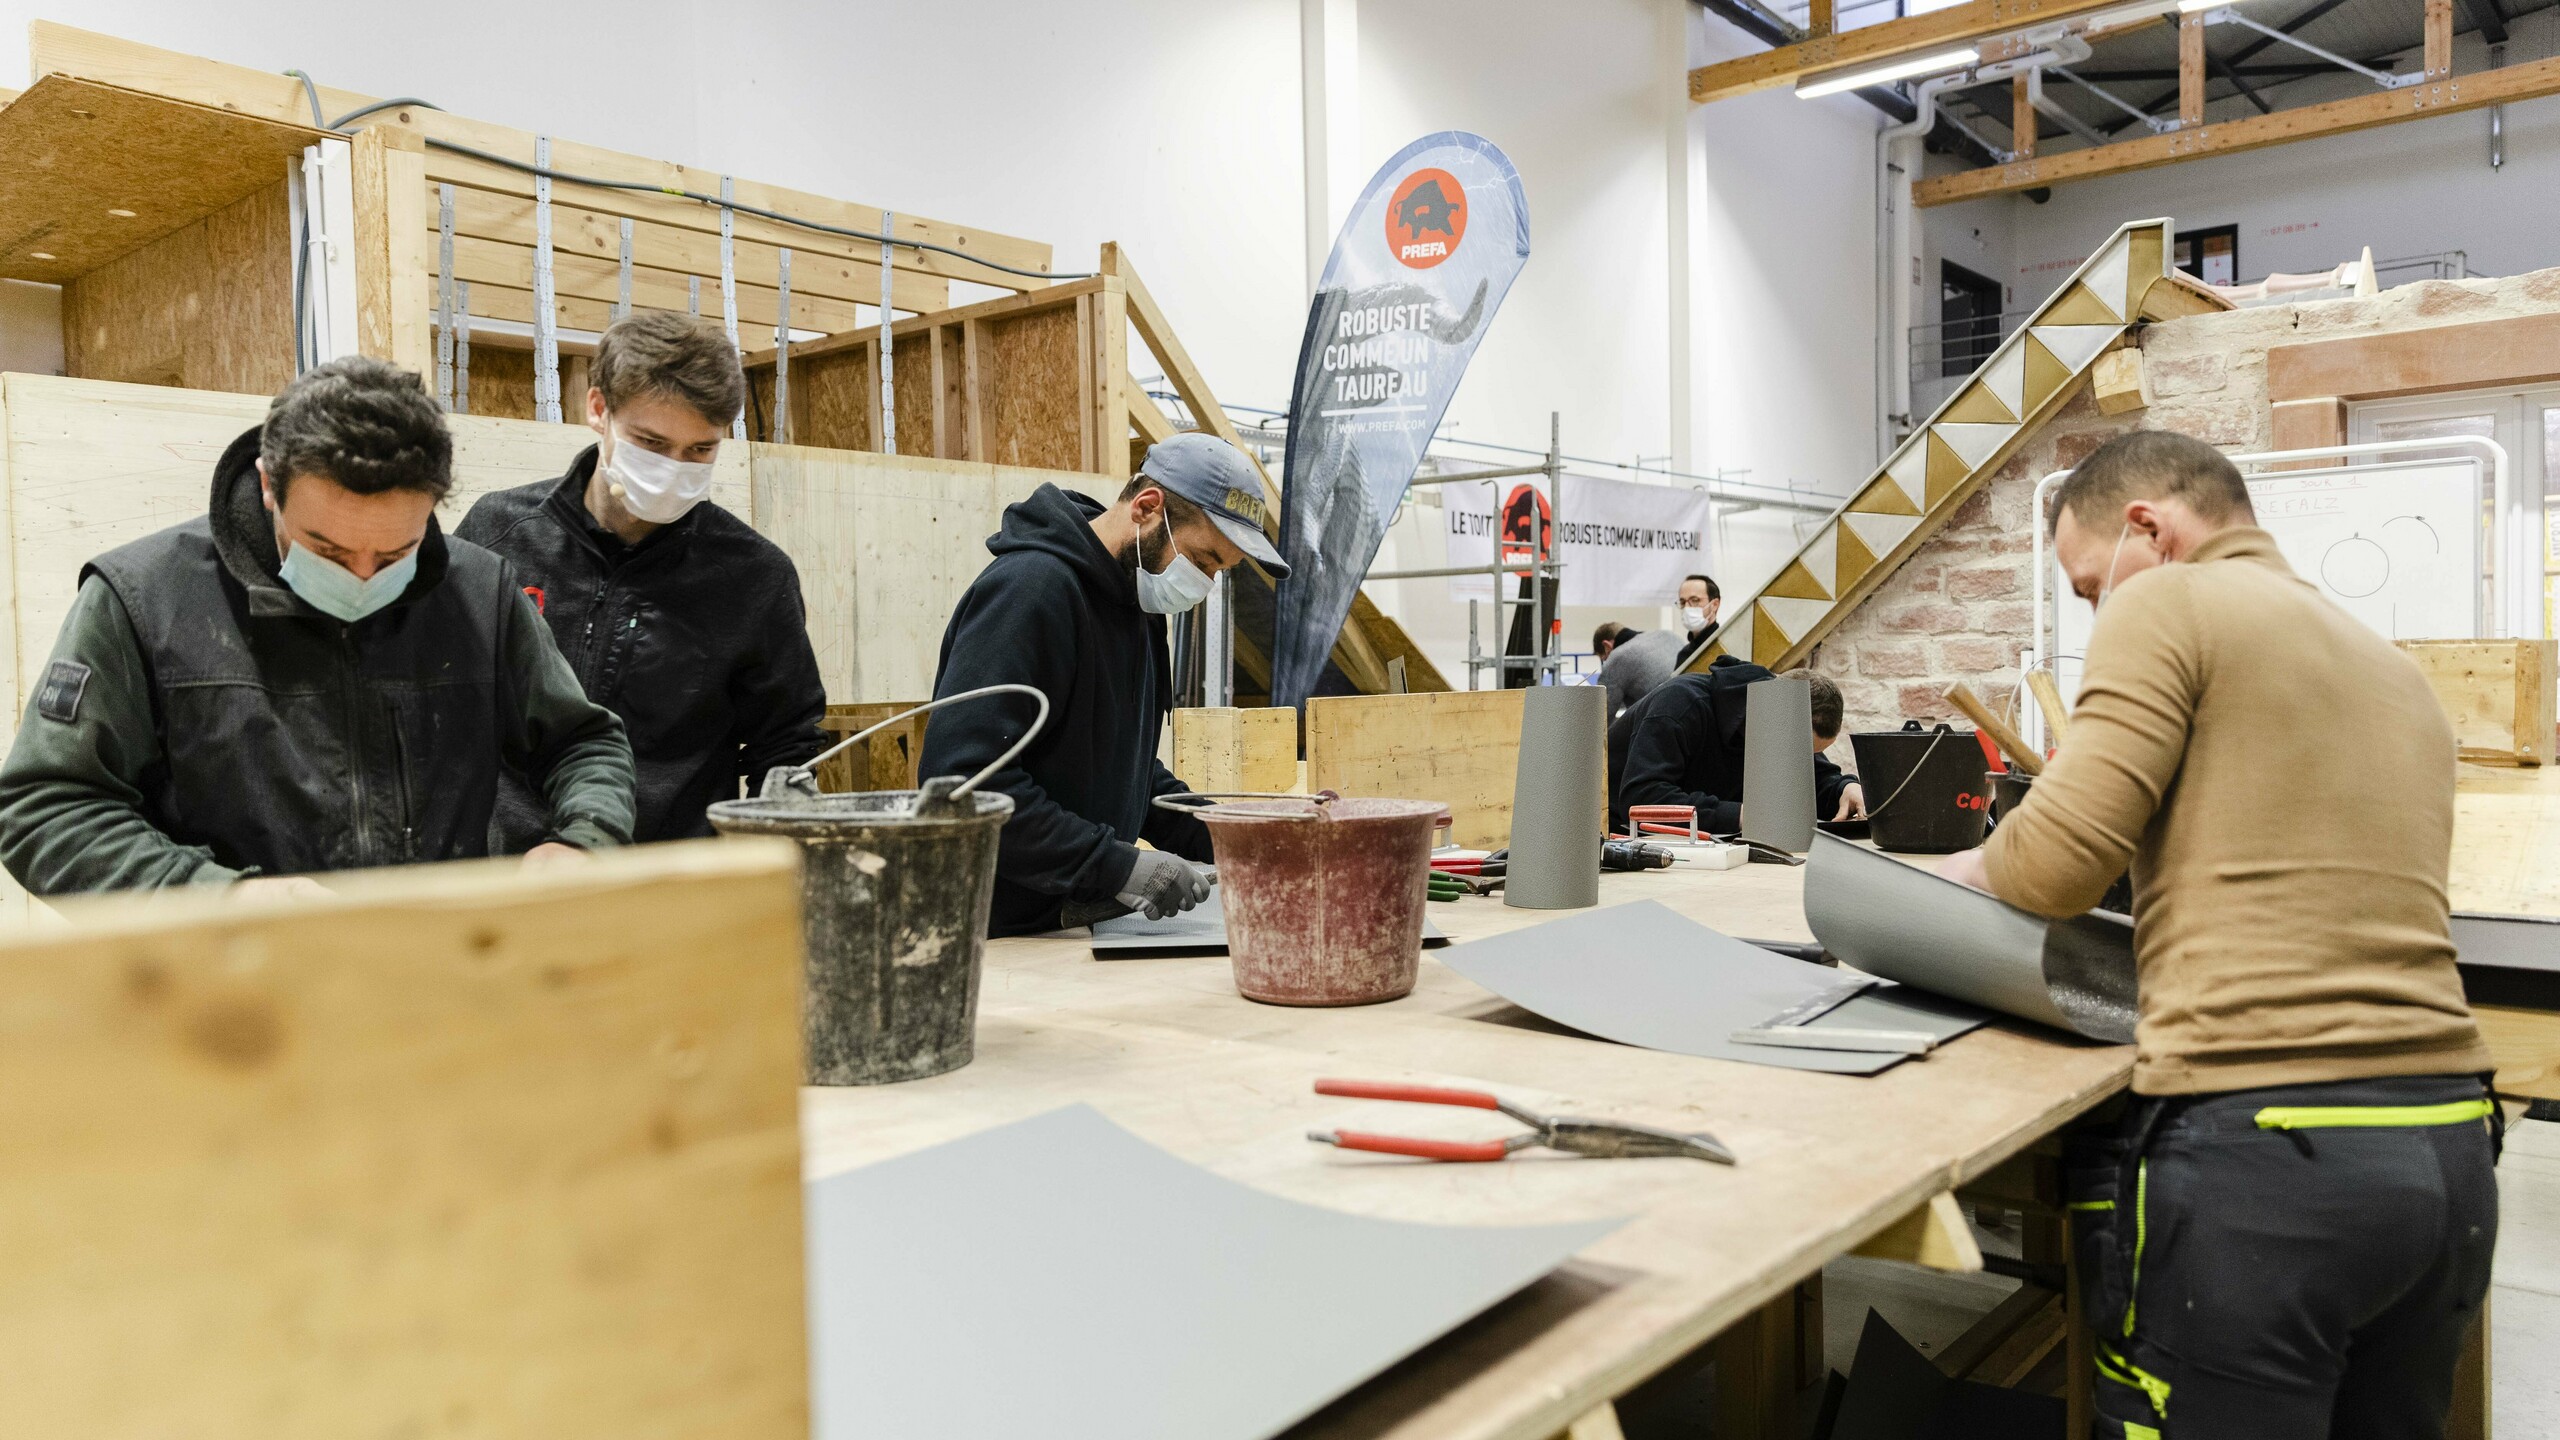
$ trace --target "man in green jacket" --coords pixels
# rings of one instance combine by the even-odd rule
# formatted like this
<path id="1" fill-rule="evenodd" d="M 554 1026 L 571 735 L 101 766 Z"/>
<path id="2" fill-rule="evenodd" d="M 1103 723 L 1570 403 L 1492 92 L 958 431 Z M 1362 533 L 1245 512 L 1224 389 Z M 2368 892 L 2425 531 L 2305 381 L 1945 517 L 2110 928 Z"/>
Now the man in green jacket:
<path id="1" fill-rule="evenodd" d="M 376 360 L 352 357 L 318 367 L 275 398 L 264 423 L 233 442 L 216 466 L 208 514 L 98 556 L 89 565 L 0 775 L 0 863 L 37 896 L 198 885 L 308 890 L 312 872 L 485 856 L 502 763 L 534 777 L 549 801 L 554 829 L 527 859 L 549 860 L 628 841 L 633 823 L 633 760 L 619 720 L 585 697 L 507 561 L 442 533 L 432 513 L 452 484 L 450 436 L 418 377 Z"/>

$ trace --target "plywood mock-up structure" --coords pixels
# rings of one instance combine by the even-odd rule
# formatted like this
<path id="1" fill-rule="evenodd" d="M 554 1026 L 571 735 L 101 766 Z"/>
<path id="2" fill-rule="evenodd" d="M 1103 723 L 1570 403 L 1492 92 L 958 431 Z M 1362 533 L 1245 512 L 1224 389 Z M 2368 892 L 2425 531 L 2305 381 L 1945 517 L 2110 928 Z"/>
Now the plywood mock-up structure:
<path id="1" fill-rule="evenodd" d="M 1525 691 L 1515 690 L 1311 698 L 1305 710 L 1306 787 L 1310 793 L 1328 788 L 1347 796 L 1437 800 L 1450 808 L 1457 844 L 1495 849 L 1509 844 Z"/>
<path id="2" fill-rule="evenodd" d="M 980 487 L 945 486 L 949 521 L 991 531 L 995 512 L 1062 474 L 1109 497 L 1174 423 L 1129 377 L 1132 348 L 1152 354 L 1198 424 L 1233 441 L 1235 430 L 1120 247 L 1104 245 L 1098 274 L 1055 285 L 1047 244 L 920 216 L 890 215 L 885 259 L 881 209 L 489 124 L 410 103 L 355 114 L 373 98 L 320 85 L 317 109 L 348 133 L 319 129 L 301 81 L 42 21 L 31 26 L 31 88 L 0 112 L 0 276 L 66 283 L 66 366 L 75 377 L 268 395 L 296 373 L 292 259 L 297 245 L 285 175 L 307 145 L 349 146 L 356 349 L 436 375 L 449 198 L 452 278 L 468 285 L 452 383 L 456 410 L 499 419 L 533 418 L 537 255 L 547 255 L 554 327 L 562 333 L 562 418 L 579 418 L 586 348 L 626 294 L 632 307 L 722 312 L 724 274 L 752 381 L 751 434 L 834 451 L 883 451 L 979 464 Z M 1363 596 L 1336 646 L 1335 667 L 1360 691 L 1389 690 L 1389 662 L 1404 659 L 1407 689 L 1449 688 L 1401 628 Z M 898 590 L 897 543 L 874 536 L 872 593 L 941 601 L 942 589 Z M 880 413 L 882 265 L 887 268 L 894 427 Z M 1263 649 L 1247 636 L 1235 647 L 1242 689 L 1268 688 Z M 954 280 L 1016 292 L 1001 299 L 951 309 Z M 540 248 L 539 143 L 549 144 L 549 249 Z M 925 557 L 973 576 L 985 555 L 973 542 L 968 555 Z M 923 693 L 923 682 L 900 671 L 892 693 Z M 1276 530 L 1277 491 L 1264 476 L 1265 504 Z M 846 523 L 813 516 L 814 534 Z"/>
<path id="3" fill-rule="evenodd" d="M 538 876 L 499 861 L 350 878 L 330 901 L 244 903 L 212 897 L 88 901 L 81 924 L 0 944 L 0 1124 L 12 1156 L 0 1199 L 0 1346 L 11 1358 L 0 1431 L 29 1436 L 187 1435 L 202 1440 L 396 1435 L 804 1438 L 808 1434 L 799 1103 L 801 942 L 796 852 L 779 842 L 703 842 L 653 847 Z"/>
<path id="4" fill-rule="evenodd" d="M 1756 595 L 1725 610 L 1723 626 L 1690 665 L 1700 670 L 1724 653 L 1779 670 L 1801 665 L 1816 645 L 1905 561 L 2086 382 L 2094 365 L 2138 323 L 2230 306 L 2172 271 L 2165 261 L 2174 222 L 2158 219 L 2125 224 L 2016 330 L 1941 408 L 1916 430 Z"/>

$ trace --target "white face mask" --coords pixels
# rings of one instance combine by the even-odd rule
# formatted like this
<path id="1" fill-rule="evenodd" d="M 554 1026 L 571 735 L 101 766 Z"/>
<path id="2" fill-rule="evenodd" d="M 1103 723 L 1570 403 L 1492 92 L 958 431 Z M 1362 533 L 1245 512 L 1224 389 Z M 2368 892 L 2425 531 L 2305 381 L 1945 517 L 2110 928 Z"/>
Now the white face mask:
<path id="1" fill-rule="evenodd" d="M 617 430 L 606 470 L 624 507 L 637 519 L 656 524 L 668 524 L 680 519 L 710 494 L 715 468 L 714 463 L 682 461 L 645 449 Z"/>
<path id="2" fill-rule="evenodd" d="M 1143 546 L 1139 547 L 1136 581 L 1140 606 L 1145 612 L 1168 615 L 1186 612 L 1203 601 L 1212 587 L 1212 578 L 1181 553 L 1173 538 L 1168 514 L 1165 518 L 1166 545 L 1172 557 L 1162 572 L 1150 572 L 1144 567 Z"/>
<path id="3" fill-rule="evenodd" d="M 2120 529 L 2119 538 L 2112 550 L 2109 566 L 2103 579 L 2099 593 L 2092 602 L 2093 613 L 2102 608 L 2110 594 L 2115 583 L 2117 565 L 2130 530 L 2129 523 Z"/>
<path id="4" fill-rule="evenodd" d="M 1702 607 L 1691 606 L 1681 609 L 1681 616 L 1685 629 L 1692 633 L 1703 630 L 1708 623 L 1707 611 Z"/>

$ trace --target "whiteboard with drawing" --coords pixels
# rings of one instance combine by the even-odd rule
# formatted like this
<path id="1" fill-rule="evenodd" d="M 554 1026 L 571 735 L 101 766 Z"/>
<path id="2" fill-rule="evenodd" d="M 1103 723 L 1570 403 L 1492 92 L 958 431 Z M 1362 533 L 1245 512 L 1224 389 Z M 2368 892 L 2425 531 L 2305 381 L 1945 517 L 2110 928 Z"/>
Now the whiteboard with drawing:
<path id="1" fill-rule="evenodd" d="M 2483 559 L 2489 535 L 2490 487 L 2485 464 L 2466 458 L 2257 474 L 2247 480 L 2260 525 L 2272 533 L 2294 571 L 2387 639 L 2470 638 L 2487 632 Z M 2074 696 L 2094 614 L 2088 604 L 2076 598 L 2056 556 L 2047 584 L 2057 652 L 2050 663 L 2066 697 Z"/>
<path id="2" fill-rule="evenodd" d="M 2483 557 L 2489 532 L 2490 500 L 2486 466 L 2476 457 L 2254 475 L 2247 481 L 2260 524 L 2274 535 L 2294 570 L 2357 618 L 2388 639 L 2468 638 L 2486 633 Z"/>

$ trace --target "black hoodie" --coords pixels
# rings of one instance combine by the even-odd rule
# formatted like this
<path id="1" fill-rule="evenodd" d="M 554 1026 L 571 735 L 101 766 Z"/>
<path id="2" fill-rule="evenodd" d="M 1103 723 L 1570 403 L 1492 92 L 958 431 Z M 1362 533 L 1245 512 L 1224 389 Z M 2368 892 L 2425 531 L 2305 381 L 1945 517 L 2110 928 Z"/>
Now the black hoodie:
<path id="1" fill-rule="evenodd" d="M 1630 806 L 1665 805 L 1696 807 L 1699 828 L 1721 835 L 1739 831 L 1742 799 L 1748 686 L 1774 677 L 1766 668 L 1726 655 L 1704 672 L 1676 674 L 1627 708 L 1608 730 L 1612 825 L 1624 831 Z M 1818 819 L 1834 816 L 1849 778 L 1822 753 L 1813 757 Z"/>
<path id="2" fill-rule="evenodd" d="M 1136 861 L 1135 839 L 1203 863 L 1211 854 L 1205 826 L 1151 806 L 1152 797 L 1187 789 L 1155 758 L 1171 692 L 1165 621 L 1138 607 L 1133 563 L 1113 558 L 1089 526 L 1103 504 L 1045 483 L 1030 497 L 1007 508 L 999 533 L 986 542 L 995 558 L 964 593 L 945 632 L 934 693 L 937 698 L 996 683 L 1032 684 L 1047 697 L 1052 709 L 1046 727 L 1019 759 L 992 777 L 987 787 L 1012 796 L 1016 807 L 1001 836 L 991 922 L 994 935 L 1022 934 L 1057 928 L 1063 903 L 1107 900 L 1123 888 Z M 926 732 L 921 769 L 926 776 L 975 774 L 1019 739 L 1038 711 L 1030 697 L 1007 694 L 936 711 Z"/>
<path id="3" fill-rule="evenodd" d="M 101 555 L 89 564 L 0 776 L 0 861 L 36 895 L 231 882 L 244 874 L 322 871 L 483 855 L 502 763 L 542 778 L 556 818 L 555 838 L 590 848 L 628 840 L 632 818 L 631 755 L 616 717 L 586 699 L 505 561 L 428 523 L 411 584 L 386 608 L 350 624 L 316 611 L 282 583 L 272 521 L 260 499 L 255 428 L 231 444 L 216 468 L 209 513 Z"/>
<path id="4" fill-rule="evenodd" d="M 824 749 L 825 693 L 808 635 L 797 569 L 779 548 L 719 505 L 706 501 L 630 546 L 597 524 L 584 505 L 599 453 L 590 445 L 560 478 L 481 496 L 455 533 L 512 561 L 589 698 L 612 709 L 626 726 L 636 764 L 637 841 L 711 836 L 707 805 L 738 796 L 741 776 L 752 793 L 770 766 L 804 763 Z M 512 772 L 503 785 L 498 816 L 502 849 L 520 852 L 543 838 L 548 818 L 539 794 Z"/>

